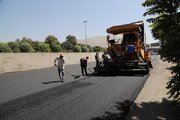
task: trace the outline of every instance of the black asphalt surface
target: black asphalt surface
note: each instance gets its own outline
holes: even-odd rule
[[[127,100],[134,101],[134,100],[142,88],[144,84],[148,77],[148,75],[138,75],[138,74],[131,76],[126,75],[110,76],[93,76],[89,70],[90,76],[80,76],[80,78],[76,79],[67,73],[65,77],[65,82],[60,82],[57,74],[57,70],[55,66],[50,68],[21,72],[2,74],[0,76],[0,120],[90,120],[93,118],[104,115],[106,111],[113,113],[113,112],[117,112],[116,104],[122,102],[127,99]],[[67,71],[75,75],[80,75],[80,65],[69,65],[65,67]],[[87,68],[92,68],[96,63],[89,63]]]

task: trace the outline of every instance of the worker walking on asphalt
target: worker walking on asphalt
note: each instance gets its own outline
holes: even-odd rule
[[[64,76],[65,70],[64,72],[65,66],[65,60],[62,54],[59,54],[61,55],[54,60],[54,65],[57,66],[58,72],[59,77],[62,82],[64,82]]]
[[[80,63],[82,75],[88,75],[87,72],[87,60],[89,59],[88,55],[86,58],[82,58],[80,59]]]

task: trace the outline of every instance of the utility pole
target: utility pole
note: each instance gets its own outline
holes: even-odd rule
[[[86,31],[87,27],[86,29],[86,23],[89,21],[86,20],[81,23],[84,23],[85,29],[85,34],[86,46],[87,44],[87,29]]]

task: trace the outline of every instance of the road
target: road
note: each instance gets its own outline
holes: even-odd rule
[[[57,75],[57,68],[53,67],[39,70],[34,70],[22,72],[13,73],[9,73],[0,75],[0,119],[3,120],[13,119],[18,120],[24,119],[25,120],[87,120],[103,115],[105,111],[112,112],[117,112],[116,103],[120,103],[127,99],[133,101],[136,97],[140,91],[148,77],[148,75],[120,76],[82,76],[78,79],[73,79],[73,77],[66,73],[65,79],[64,83],[60,82]],[[80,69],[79,65],[67,65],[66,70],[74,74],[80,74]],[[87,67],[92,68],[95,63],[89,63]]]

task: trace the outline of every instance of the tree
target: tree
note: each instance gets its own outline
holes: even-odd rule
[[[94,52],[103,52],[105,49],[99,46],[94,46],[93,49]]]
[[[48,44],[49,44],[50,47],[52,52],[60,52],[61,50],[60,43],[55,36],[50,35],[45,39],[45,43]]]
[[[40,49],[40,52],[50,52],[51,50],[48,44],[42,42],[38,42],[40,43],[36,46]]]
[[[93,46],[92,48],[89,44],[88,46],[87,44],[88,52],[93,52]]]
[[[142,3],[142,4],[144,7],[148,7],[147,11],[144,14],[144,16],[150,15],[154,15],[157,16],[153,18],[149,18],[147,21],[151,23],[152,32],[153,36],[155,39],[159,39],[161,42],[161,49],[160,51],[161,57],[169,62],[172,62],[176,64],[176,66],[172,67],[171,68],[173,75],[172,79],[168,82],[167,90],[168,88],[169,90],[168,94],[170,94],[169,98],[170,97],[173,97],[174,99],[175,100],[180,101],[180,38],[180,14],[179,10],[180,4],[180,0],[147,0]]]
[[[30,43],[28,44],[32,45],[33,41],[33,40],[29,38],[23,37],[22,40],[19,41]]]
[[[54,43],[52,42],[57,42],[58,41],[56,37],[52,35],[49,35],[47,38],[46,36],[45,43],[50,44]]]
[[[54,52],[60,52],[61,50],[60,43],[58,42],[52,42],[50,45],[51,51]]]
[[[36,53],[37,52],[50,52],[51,50],[49,46],[50,45],[43,42],[35,41],[34,40],[32,44],[34,45],[32,46]]]
[[[0,53],[7,53],[11,52],[11,48],[9,47],[7,43],[0,43]]]
[[[74,52],[81,52],[81,47],[78,45],[77,44],[74,48]]]
[[[61,45],[62,49],[68,51],[73,51],[74,49],[74,45],[70,44],[72,43],[65,41],[67,42],[63,42]]]
[[[16,42],[8,42],[8,46],[11,48],[12,52],[20,52],[19,46],[18,42],[14,41]]]
[[[83,45],[85,46],[81,46],[82,53],[83,52],[88,52],[89,51],[87,46]]]
[[[31,43],[29,43],[25,41],[21,41],[19,47],[20,51],[23,52],[34,52],[34,50],[30,44]]]
[[[80,44],[78,44],[81,48],[81,52],[89,52],[89,49],[91,49],[89,45],[89,48],[88,45],[78,43]]]
[[[68,42],[72,44],[74,46],[78,45],[77,44],[77,40],[76,37],[72,35],[68,35],[66,38],[66,42]]]

